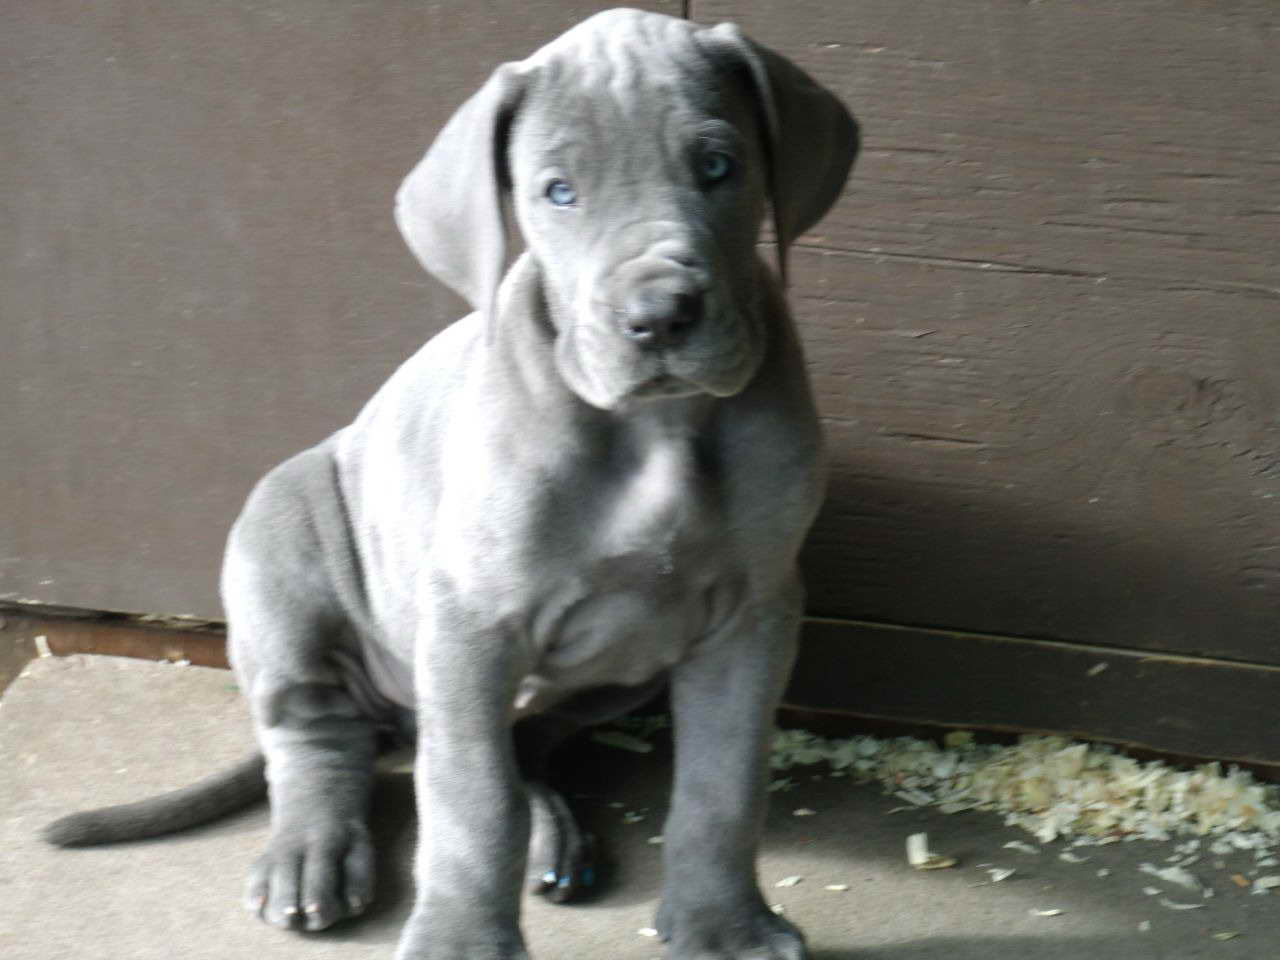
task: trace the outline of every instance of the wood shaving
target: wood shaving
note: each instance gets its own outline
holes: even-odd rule
[[[1204,889],[1203,885],[1193,874],[1181,867],[1175,866],[1164,868],[1158,868],[1150,863],[1142,863],[1138,868],[1140,872],[1153,876],[1168,883],[1198,892]]]
[[[1028,911],[1031,915],[1039,917],[1053,917],[1061,915],[1063,911],[1057,908],[1045,909],[1036,909],[1034,908]]]
[[[908,862],[911,866],[918,867],[927,862],[931,855],[928,846],[927,833],[916,833],[908,836],[906,842],[906,854]]]
[[[799,884],[803,881],[803,877],[796,875],[786,877],[776,882],[773,886],[780,888],[793,887]]]
[[[1140,762],[1107,745],[1074,742],[1064,737],[1025,736],[1013,745],[979,744],[955,730],[944,738],[946,745],[907,737],[887,739],[864,736],[830,740],[799,729],[777,732],[770,761],[775,772],[822,762],[858,781],[880,781],[888,792],[914,805],[960,810],[975,807],[1003,812],[1007,823],[1027,830],[1043,842],[1071,836],[1093,845],[1128,839],[1169,840],[1179,835],[1212,838],[1210,850],[1217,857],[1237,850],[1263,850],[1280,842],[1280,787],[1259,783],[1249,772],[1212,762],[1187,770],[1158,761]]]
[[[1040,851],[1031,845],[1022,841],[1009,841],[1004,844],[1002,848],[1015,850],[1024,853],[1032,855],[1039,855]]]
[[[924,862],[915,868],[922,870],[937,870],[948,869],[956,866],[958,862],[957,858],[938,855],[932,855]]]
[[[1277,887],[1280,887],[1280,875],[1269,875],[1255,879],[1252,884],[1252,888],[1251,892],[1254,894],[1264,894]]]
[[[956,866],[958,862],[957,858],[933,854],[928,847],[927,833],[916,833],[908,836],[906,843],[906,853],[909,864],[918,870],[935,870],[946,869]]]

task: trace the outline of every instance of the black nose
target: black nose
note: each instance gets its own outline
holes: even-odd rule
[[[640,346],[651,349],[661,349],[679,344],[701,320],[704,312],[703,295],[699,292],[676,292],[646,287],[638,291],[627,300],[620,319],[622,333],[627,339]]]

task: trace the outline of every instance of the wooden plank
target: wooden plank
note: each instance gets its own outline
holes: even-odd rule
[[[218,623],[187,623],[159,618],[153,620],[83,611],[55,611],[45,608],[24,608],[0,606],[0,692],[16,677],[27,661],[46,651],[52,655],[97,654],[190,663],[201,666],[227,667],[225,627]],[[45,650],[41,650],[36,638],[42,638]]]
[[[737,20],[751,35],[787,54],[844,97],[863,123],[866,142],[848,201],[809,242],[827,249],[852,249],[899,257],[1092,277],[1141,276],[1176,289],[1209,289],[1239,295],[1240,309],[1276,309],[1280,294],[1276,273],[1280,210],[1280,133],[1274,120],[1280,92],[1280,27],[1270,0],[1207,4],[1192,0],[1106,0],[1088,5],[977,0],[972,3],[800,0],[783,5],[766,0],[694,0],[691,14],[699,21]]]
[[[1270,705],[1280,696],[1280,669],[1131,650],[813,618],[806,623],[800,655],[785,700],[784,721],[838,736],[890,722],[881,733],[929,736],[942,726],[998,731],[1055,733],[1109,741],[1180,757],[1227,759],[1280,770],[1280,741],[1273,734]],[[222,625],[140,621],[131,617],[71,616],[44,611],[0,609],[0,691],[35,653],[34,637],[43,636],[56,655],[91,653],[227,667]]]
[[[1090,280],[1005,273],[994,277],[940,267],[807,253],[795,259],[798,288],[822,289],[822,277],[845,270],[857,273],[857,296],[802,300],[807,344],[834,462],[828,502],[809,542],[805,563],[812,611],[828,615],[1151,648],[1276,663],[1275,632],[1280,601],[1280,434],[1276,430],[1280,327],[1267,315],[1242,311],[1218,293],[1176,294],[1117,279],[1098,297]]]
[[[1268,766],[1280,765],[1280,741],[1274,736],[1273,705],[1280,697],[1280,669],[1131,650],[907,628],[846,621],[807,621],[801,653],[786,698],[787,707],[953,727],[1063,734],[1118,743],[1186,757],[1215,758]]]
[[[737,20],[750,34],[794,58],[846,99],[863,124],[865,148],[844,200],[794,255],[798,309],[836,464],[830,496],[805,558],[813,613],[1280,663],[1274,628],[1280,608],[1280,224],[1279,27],[1270,3],[1110,2],[1095,4],[932,3],[697,0],[692,12],[699,21]]]
[[[499,0],[483,4],[428,4],[410,0],[357,4],[278,0],[250,3],[44,0],[4,5],[0,18],[0,139],[6,151],[0,175],[0,309],[5,335],[0,357],[0,598],[96,608],[219,616],[215,585],[224,535],[252,483],[273,464],[346,423],[381,381],[426,338],[465,311],[460,302],[424,274],[398,238],[391,217],[393,191],[453,109],[503,60],[518,58],[607,3],[590,0]],[[676,0],[647,0],[634,5],[680,13]]]

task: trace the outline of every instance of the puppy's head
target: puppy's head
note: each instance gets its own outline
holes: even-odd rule
[[[788,62],[745,39],[730,25],[707,29],[674,18],[634,11],[611,11],[584,22],[524,61],[503,66],[453,118],[399,191],[396,216],[407,241],[425,265],[492,318],[495,291],[506,263],[504,211],[511,211],[528,251],[539,267],[556,340],[556,361],[561,375],[578,396],[603,409],[633,400],[694,394],[733,395],[751,381],[765,348],[760,267],[754,251],[764,213],[771,203],[783,272],[787,243],[823,215],[839,193],[857,148],[856,126],[837,100]],[[458,177],[466,177],[470,190],[457,190]]]

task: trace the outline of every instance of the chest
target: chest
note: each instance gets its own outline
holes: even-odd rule
[[[812,513],[809,504],[794,492],[804,488],[810,468],[804,457],[767,455],[783,449],[779,444],[722,444],[713,423],[703,423],[703,430],[657,429],[587,446],[534,465],[497,458],[483,465],[456,499],[443,503],[434,547],[457,568],[449,580],[462,595],[459,606],[474,612],[521,649],[523,668],[516,703],[518,713],[536,712],[576,691],[600,685],[644,683],[687,657],[692,647],[733,620],[759,586],[794,566],[795,552]]]

